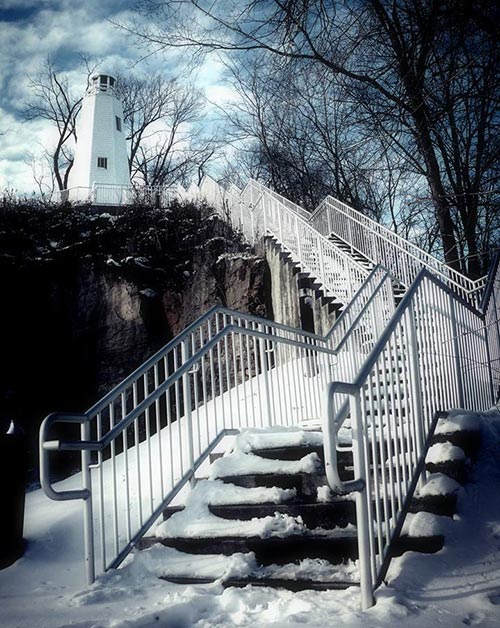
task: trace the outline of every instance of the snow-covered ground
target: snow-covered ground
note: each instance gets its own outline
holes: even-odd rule
[[[2,628],[21,627],[26,628],[75,626],[79,628],[146,628],[160,626],[169,628],[255,626],[312,626],[373,627],[456,628],[462,626],[500,627],[500,412],[479,414],[483,435],[483,444],[480,458],[473,471],[473,480],[459,493],[459,516],[445,521],[446,543],[444,549],[434,555],[406,554],[392,563],[386,584],[376,592],[376,606],[363,614],[359,609],[359,590],[354,587],[345,591],[295,593],[264,588],[224,589],[220,583],[192,586],[168,584],[157,579],[166,560],[171,568],[179,558],[173,550],[157,546],[132,557],[122,570],[104,575],[89,589],[83,586],[81,505],[77,502],[51,502],[39,490],[27,495],[25,534],[28,544],[26,555],[10,567],[0,572],[0,624]],[[240,555],[223,559],[203,558],[197,568],[236,574],[248,567],[249,558]],[[66,487],[79,485],[78,476],[65,481]]]

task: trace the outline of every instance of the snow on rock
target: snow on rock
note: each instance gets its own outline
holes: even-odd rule
[[[158,295],[158,293],[154,290],[150,288],[145,288],[139,292],[140,295],[150,299],[155,299]]]
[[[227,260],[234,260],[238,259],[247,260],[251,260],[249,259],[256,260],[260,258],[253,254],[245,252],[238,252],[236,253],[224,253],[218,256],[216,263],[217,264],[222,261]]]
[[[442,495],[448,495],[456,493],[461,490],[460,484],[450,477],[441,473],[437,473],[429,476],[424,487],[417,492],[422,497]]]
[[[457,414],[453,412],[446,417],[438,419],[435,434],[450,434],[459,431],[471,431],[475,432],[480,430],[480,421],[477,413],[469,413]]]
[[[210,466],[210,477],[215,478],[221,478],[234,475],[261,474],[279,473],[284,474],[311,473],[317,470],[321,463],[319,456],[314,452],[308,454],[299,460],[286,461],[282,460],[265,459],[251,454],[246,454],[236,451],[231,454],[218,459]]]
[[[466,456],[462,449],[459,447],[455,446],[448,442],[444,442],[442,443],[436,443],[429,448],[425,461],[427,463],[436,464],[451,461],[465,460]]]

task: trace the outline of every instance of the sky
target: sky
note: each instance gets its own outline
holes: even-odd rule
[[[22,114],[26,102],[30,97],[30,79],[49,55],[57,69],[67,75],[75,94],[84,93],[86,77],[86,71],[82,61],[82,55],[102,58],[100,68],[108,72],[132,73],[167,72],[171,75],[181,74],[179,59],[157,55],[146,57],[145,49],[138,49],[127,34],[112,23],[125,23],[134,16],[133,7],[135,0],[86,0],[82,3],[71,0],[0,0],[0,192],[7,189],[29,194],[38,189],[33,176],[32,161],[40,165],[42,152],[53,144],[55,135],[51,124],[43,120],[25,121]],[[208,58],[197,72],[197,86],[203,89],[208,100],[220,104],[230,97],[229,89],[223,83],[221,65],[215,58]],[[37,175],[41,167],[37,164]]]

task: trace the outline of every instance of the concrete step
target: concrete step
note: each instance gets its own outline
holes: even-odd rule
[[[453,460],[437,463],[430,463],[428,461],[425,465],[427,471],[432,474],[441,473],[450,477],[461,484],[465,483],[467,475],[467,466],[465,460]]]
[[[353,586],[359,586],[359,583],[348,580],[322,581],[300,578],[291,579],[253,576],[239,578],[229,578],[222,581],[222,586],[225,588],[235,587],[236,588],[243,588],[249,585],[254,586],[289,590],[295,592],[306,590],[317,590],[321,591],[334,590],[343,590]],[[216,578],[185,577],[173,576],[160,576],[160,579],[176,584],[182,584],[186,585],[207,584],[215,582]]]
[[[355,501],[351,499],[343,499],[339,498],[327,503],[299,503],[301,502],[278,504],[245,504],[223,505],[210,505],[209,509],[212,514],[223,519],[250,520],[254,518],[261,518],[274,515],[275,513],[286,514],[293,517],[301,517],[305,525],[310,529],[321,528],[330,530],[336,528],[344,528],[350,523],[355,525],[356,517]]]
[[[144,549],[158,542],[168,547],[172,547],[182,552],[198,554],[220,554],[228,556],[238,553],[254,552],[258,564],[264,566],[273,564],[280,565],[291,563],[308,558],[316,558],[328,560],[331,564],[339,564],[348,559],[354,560],[358,557],[357,537],[355,532],[344,532],[331,537],[319,536],[294,535],[283,537],[276,536],[267,538],[253,537],[216,537],[198,538],[180,537],[159,539],[155,537],[147,537],[141,540],[139,548]]]
[[[190,554],[219,554],[230,556],[236,553],[254,552],[257,563],[262,566],[294,563],[309,558],[326,560],[335,565],[339,565],[348,560],[358,559],[358,545],[356,531],[347,531],[342,534],[340,530],[335,536],[292,535],[284,537],[213,537],[197,538],[185,537],[167,538],[145,537],[138,543],[138,549],[145,549],[157,543]],[[391,556],[400,556],[409,550],[424,553],[435,553],[444,547],[444,535],[439,535],[417,537],[401,536],[392,544]]]
[[[474,431],[463,430],[444,434],[434,434],[431,441],[431,445],[436,443],[449,442],[453,445],[460,447],[463,450],[467,457],[474,459],[479,449],[481,442],[481,435],[479,431]]]
[[[237,475],[227,476],[220,479],[224,482],[247,488],[264,487],[276,487],[286,489],[294,488],[297,493],[297,498],[302,501],[308,501],[315,500],[317,495],[317,489],[326,485],[327,481],[324,473],[318,473],[314,475],[303,473],[295,474],[271,474]],[[345,469],[339,468],[339,474],[342,480],[349,480],[354,478],[353,469]]]
[[[412,498],[409,508],[409,513],[426,512],[438,515],[452,517],[456,513],[457,495],[455,494],[450,494],[448,495],[430,495],[422,497],[418,496]]]

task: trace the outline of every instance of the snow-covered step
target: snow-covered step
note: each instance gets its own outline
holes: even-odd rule
[[[199,482],[189,494],[184,505],[166,509],[163,522],[156,528],[154,535],[143,539],[138,547],[154,549],[158,544],[178,558],[183,556],[184,566],[165,564],[159,577],[169,581],[187,584],[222,581],[226,587],[269,586],[294,590],[346,588],[358,582],[357,568],[358,546],[356,520],[355,495],[335,496],[327,486],[324,474],[321,432],[282,428],[245,430],[240,433],[224,456],[213,461],[209,471],[210,478]],[[444,535],[429,523],[429,513],[420,511],[430,504],[438,514],[451,514],[438,505],[437,496],[442,488],[435,483],[412,502],[408,523],[403,534],[391,545],[391,555],[398,556],[407,551],[436,552],[444,545]],[[353,479],[351,452],[341,451],[340,470],[345,479]],[[239,567],[223,569],[223,573],[207,573],[207,557],[220,567],[240,556]],[[388,465],[392,454],[399,451],[399,443],[390,445],[386,439],[384,465]],[[247,560],[252,568],[241,566]],[[200,572],[199,564],[206,565]]]
[[[349,496],[349,498],[334,498],[327,503],[304,503],[296,502],[288,504],[242,504],[220,505],[209,505],[209,509],[212,514],[223,519],[232,519],[247,520],[272,516],[278,513],[301,519],[307,528],[312,529],[316,528],[329,529],[340,527],[346,527],[349,523],[356,524],[356,514],[354,497]]]
[[[282,536],[273,535],[268,537],[252,536],[237,536],[225,535],[205,537],[179,537],[145,538],[141,543],[142,547],[156,543],[188,553],[199,554],[219,554],[230,556],[236,553],[242,553],[253,552],[259,565],[282,565],[310,558],[326,560],[334,565],[343,563],[346,559],[356,559],[358,555],[357,534],[355,528],[343,529],[328,530],[329,535],[325,534],[305,534],[304,532]]]
[[[266,586],[297,591],[308,589],[324,590],[333,589],[342,589],[359,584],[359,574],[357,561],[348,560],[343,563],[335,565],[326,560],[307,558],[283,565],[272,564],[263,566],[259,564],[254,553],[236,553],[229,556],[221,554],[193,554],[184,552],[159,544],[155,544],[137,555],[136,560],[147,565],[149,569],[155,572],[160,579],[179,584],[205,584],[218,581],[225,587]]]

